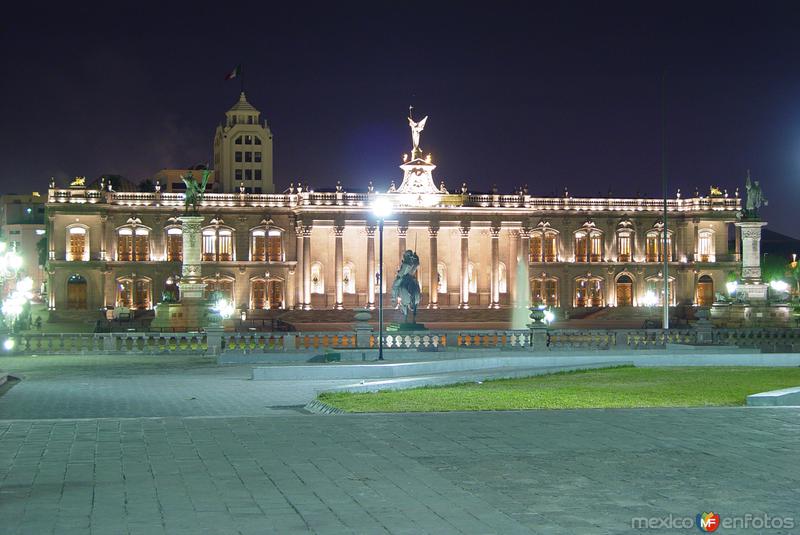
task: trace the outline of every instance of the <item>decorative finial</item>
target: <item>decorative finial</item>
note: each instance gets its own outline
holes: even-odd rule
[[[54,177],[52,176],[50,177],[49,188],[51,189],[55,189],[56,186]]]
[[[680,199],[681,197],[681,190],[679,187],[677,190],[676,198]]]
[[[408,160],[408,154],[406,153],[404,153],[402,157],[404,163],[405,162]]]
[[[467,186],[465,182],[462,182],[461,191],[462,194],[466,194],[468,190],[467,191]]]
[[[240,194],[244,194],[245,192],[245,188],[243,180],[242,182],[240,182],[239,190]]]
[[[441,180],[439,189],[440,193],[445,194],[449,193],[448,192],[446,188],[444,180]]]
[[[493,195],[497,195],[498,193],[498,189],[496,184],[493,184],[492,187],[492,193]]]
[[[342,185],[340,180],[337,180],[336,187],[336,191],[337,193],[341,193],[343,189]]]
[[[302,183],[300,182],[298,182],[297,189],[297,193],[300,194],[302,193],[303,189]]]
[[[392,180],[390,184],[389,192],[395,192],[396,190],[396,186],[394,180]]]
[[[290,195],[294,193],[294,183],[292,182],[290,182],[290,185],[288,189]]]
[[[528,186],[528,184],[525,184],[523,187],[523,195],[528,195],[529,191]]]
[[[160,181],[161,180],[157,179],[154,187],[155,191],[155,192],[159,193],[161,190],[161,186]]]
[[[564,190],[564,196],[565,198],[569,198],[569,194],[568,189],[565,185]]]
[[[373,183],[371,180],[368,183],[368,193],[370,193],[370,194],[374,192],[374,188]]]

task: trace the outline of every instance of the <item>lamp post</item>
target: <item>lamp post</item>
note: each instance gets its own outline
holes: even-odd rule
[[[377,275],[377,279],[379,290],[378,310],[379,318],[379,345],[378,360],[384,360],[383,355],[383,232],[385,219],[391,215],[392,211],[392,203],[387,197],[378,197],[373,204],[373,213],[378,221],[379,239],[379,267]]]

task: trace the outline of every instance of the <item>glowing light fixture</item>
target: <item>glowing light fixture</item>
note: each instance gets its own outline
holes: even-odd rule
[[[657,306],[659,300],[657,295],[652,291],[647,291],[642,299],[642,303],[646,306],[650,307]]]
[[[393,204],[388,198],[381,196],[376,199],[373,204],[372,207],[373,214],[378,218],[383,220],[390,216],[393,211]]]
[[[788,292],[790,287],[789,288],[789,284],[782,280],[775,280],[770,282],[770,286],[774,291],[779,292]]]
[[[736,281],[731,281],[726,283],[726,289],[729,295],[732,295],[736,293],[738,286],[738,282]]]

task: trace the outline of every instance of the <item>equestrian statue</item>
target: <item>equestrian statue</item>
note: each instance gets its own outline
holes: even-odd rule
[[[418,255],[413,250],[406,250],[403,255],[402,262],[398,271],[394,282],[392,286],[392,300],[398,303],[400,309],[404,315],[404,320],[406,324],[415,324],[417,309],[420,301],[421,293],[419,284],[415,276],[420,264]],[[412,319],[409,323],[409,312],[412,312]]]

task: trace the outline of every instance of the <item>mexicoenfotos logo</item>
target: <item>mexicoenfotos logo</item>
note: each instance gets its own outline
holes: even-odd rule
[[[712,512],[705,512],[701,513],[698,513],[696,517],[696,524],[699,529],[704,532],[713,532],[717,530],[720,525],[720,519],[719,515]]]

